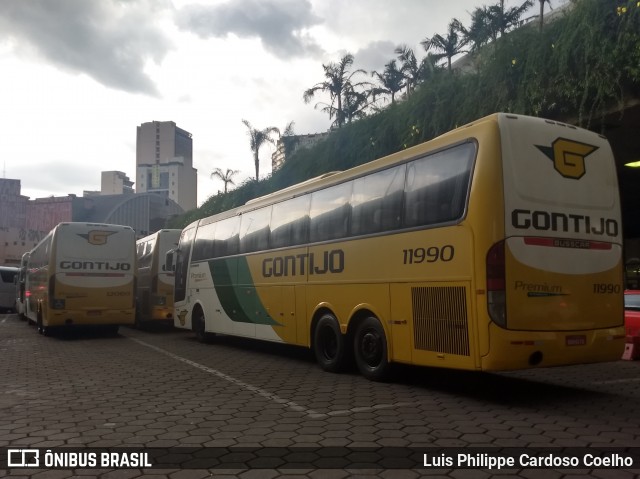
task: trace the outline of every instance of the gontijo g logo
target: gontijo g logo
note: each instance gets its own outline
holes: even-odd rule
[[[585,158],[599,148],[599,147],[563,138],[558,138],[553,142],[551,147],[536,145],[537,148],[553,161],[555,170],[564,177],[574,179],[579,179],[586,173],[585,162]]]
[[[115,234],[115,231],[97,230],[91,230],[86,234],[82,234],[78,233],[78,237],[79,236],[87,240],[90,244],[95,245],[103,245],[107,243],[107,240],[110,235]]]

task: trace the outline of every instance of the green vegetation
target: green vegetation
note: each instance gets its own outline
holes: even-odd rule
[[[572,0],[571,8],[540,30],[537,24],[533,23],[503,35],[481,48],[472,48],[470,67],[466,71],[441,68],[429,69],[422,82],[410,90],[411,94],[402,102],[395,101],[383,110],[342,126],[313,148],[300,150],[288,157],[283,167],[263,181],[250,181],[230,192],[211,197],[198,209],[172,220],[172,227],[182,227],[194,220],[241,205],[251,199],[333,170],[344,170],[417,144],[478,118],[500,111],[537,116],[571,122],[587,128],[593,128],[597,120],[610,108],[622,105],[628,100],[640,98],[640,0]]]

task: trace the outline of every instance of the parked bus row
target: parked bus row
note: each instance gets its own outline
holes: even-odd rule
[[[123,325],[142,325],[154,322],[173,323],[173,272],[165,272],[162,268],[167,250],[175,246],[181,230],[162,230],[136,242],[133,229],[126,226],[86,223],[60,223],[37,245],[23,256],[15,287],[15,303],[18,314],[37,326],[39,332],[46,335],[54,328],[82,326],[101,326],[114,333]]]
[[[312,349],[321,368],[336,373],[354,362],[365,377],[379,381],[388,375],[391,363],[489,371],[619,360],[624,347],[622,229],[616,171],[612,151],[604,136],[563,123],[511,114],[495,114],[454,130],[435,139],[347,171],[328,174],[251,201],[241,207],[193,222],[181,231],[161,232],[134,243],[131,228],[110,225],[60,224],[25,258],[20,275],[21,312],[43,332],[54,326],[81,324],[132,324],[143,321],[172,321],[175,327],[190,330],[203,342],[224,334],[302,346]]]

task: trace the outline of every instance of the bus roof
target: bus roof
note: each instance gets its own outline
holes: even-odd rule
[[[243,205],[193,222],[185,228],[197,225],[204,225],[270,204],[282,201],[351,179],[365,173],[384,169],[393,165],[400,161],[410,161],[420,156],[449,146],[468,137],[463,131],[469,128],[475,127],[484,123],[493,123],[498,124],[502,118],[516,120],[526,116],[508,113],[494,113],[458,127],[441,135],[414,146],[368,162],[343,171],[333,171],[304,181],[269,194],[250,200]],[[566,124],[549,120],[543,120],[548,122],[566,126]]]

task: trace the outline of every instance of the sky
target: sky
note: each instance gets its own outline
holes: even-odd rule
[[[209,176],[215,168],[240,170],[234,178],[238,185],[256,174],[244,119],[259,129],[275,126],[282,130],[293,120],[295,134],[321,133],[330,127],[329,116],[313,106],[329,98],[319,93],[309,105],[303,102],[303,91],[324,80],[322,65],[337,61],[348,52],[354,55],[354,69],[383,72],[384,64],[395,58],[394,49],[401,44],[413,48],[419,60],[426,54],[419,42],[437,33],[445,34],[450,21],[455,17],[468,27],[473,9],[496,2],[477,0],[187,0],[1,0],[0,5],[0,177],[21,180],[21,193],[31,199],[100,190],[101,171],[121,170],[135,182],[136,126],[149,121],[171,121],[193,134],[193,162],[198,171],[198,205],[224,188],[222,182]],[[271,173],[271,144],[260,150],[260,177]],[[506,0],[506,7],[518,6],[521,0]],[[567,0],[550,0],[554,10]],[[537,3],[526,17],[538,12]]]

